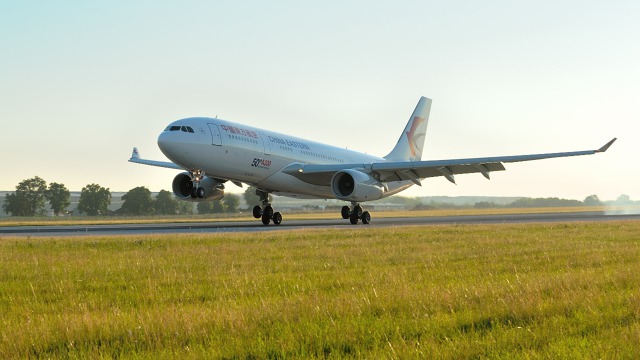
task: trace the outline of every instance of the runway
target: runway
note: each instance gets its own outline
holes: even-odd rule
[[[89,235],[113,235],[211,233],[252,232],[261,232],[278,230],[283,231],[294,231],[302,229],[340,229],[389,227],[413,225],[464,224],[499,224],[530,223],[616,221],[621,220],[640,220],[640,214],[623,214],[613,215],[600,212],[576,212],[570,213],[512,214],[420,217],[398,217],[372,218],[372,223],[368,225],[351,225],[348,220],[337,219],[325,220],[284,220],[282,224],[277,226],[272,224],[265,227],[260,221],[232,221],[185,223],[141,224],[94,225],[52,226],[30,226],[0,227],[0,237],[17,236],[59,237]]]

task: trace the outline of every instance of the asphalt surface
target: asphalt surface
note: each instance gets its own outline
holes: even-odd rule
[[[344,229],[356,227],[367,227],[371,228],[416,225],[458,224],[502,224],[525,223],[576,222],[610,221],[625,220],[640,220],[640,214],[607,214],[600,212],[579,212],[575,213],[559,213],[496,215],[479,215],[424,217],[377,218],[373,216],[370,225],[351,225],[348,220],[286,220],[286,215],[281,225],[272,225],[264,226],[259,220],[251,221],[234,221],[187,223],[142,224],[94,225],[54,226],[32,226],[0,227],[0,237],[17,236],[62,237],[69,236],[96,235],[170,234],[191,233],[263,232],[276,230],[293,231],[304,229],[325,228]]]

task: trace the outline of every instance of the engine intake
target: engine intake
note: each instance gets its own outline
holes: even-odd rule
[[[212,201],[222,199],[224,196],[224,189],[217,188],[223,183],[218,180],[205,176],[200,182],[200,186],[204,191],[204,198],[192,197],[193,183],[188,172],[184,172],[177,175],[174,179],[172,185],[172,189],[175,196],[182,200],[187,201],[199,202],[208,201]]]
[[[368,174],[352,169],[345,170],[341,170],[334,175],[331,182],[331,188],[335,197],[342,200],[359,202],[362,201],[368,201],[380,199],[384,193],[384,189],[379,182]]]

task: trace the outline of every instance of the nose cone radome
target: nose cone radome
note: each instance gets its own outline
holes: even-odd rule
[[[173,134],[169,131],[162,131],[158,137],[158,146],[164,155],[170,158],[172,158],[168,155],[171,154],[172,150],[175,146],[175,134]]]
[[[165,131],[159,134],[157,142],[158,146],[164,154],[166,154],[168,149],[169,149],[171,141],[170,139],[171,137],[171,133],[169,132]]]

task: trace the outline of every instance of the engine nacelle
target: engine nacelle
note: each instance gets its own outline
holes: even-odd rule
[[[175,196],[182,200],[188,201],[198,202],[220,200],[224,197],[224,190],[217,187],[222,184],[220,181],[206,176],[200,181],[200,187],[204,189],[204,198],[192,197],[193,183],[188,172],[184,172],[177,175],[174,179],[172,185],[172,189]]]
[[[333,175],[331,182],[331,188],[334,195],[339,199],[349,201],[354,201],[358,202],[376,200],[382,198],[384,190],[380,182],[365,173],[351,169],[342,170]]]

